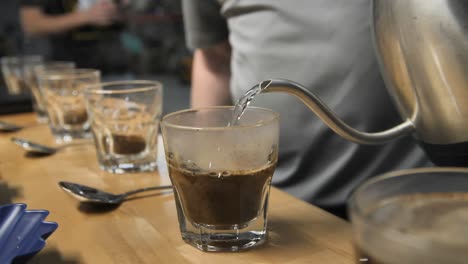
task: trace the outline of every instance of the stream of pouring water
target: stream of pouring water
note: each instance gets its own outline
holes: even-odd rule
[[[228,124],[227,126],[234,126],[238,124],[238,122],[249,105],[255,96],[260,93],[265,89],[271,84],[271,81],[267,80],[255,85],[250,89],[236,102],[235,107],[233,113],[232,119]]]

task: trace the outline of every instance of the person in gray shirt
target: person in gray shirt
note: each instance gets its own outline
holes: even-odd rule
[[[191,102],[193,107],[232,104],[255,84],[270,78],[285,78],[301,83],[317,95],[346,122],[353,127],[362,131],[373,132],[390,128],[401,120],[385,88],[379,70],[371,38],[370,0],[199,0],[183,0],[183,10],[187,44],[194,52]],[[273,185],[341,217],[346,217],[346,201],[353,189],[363,181],[380,173],[405,168],[432,166],[423,152],[410,138],[403,138],[387,144],[378,146],[359,145],[347,141],[334,133],[325,125],[302,103],[291,95],[275,93],[257,95],[251,105],[269,108],[280,113],[281,125],[278,166],[273,177]]]

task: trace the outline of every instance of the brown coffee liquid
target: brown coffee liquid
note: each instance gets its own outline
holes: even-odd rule
[[[114,153],[124,155],[137,154],[141,152],[146,149],[146,144],[145,140],[142,136],[136,135],[128,135],[112,134],[113,141],[114,147]]]
[[[268,190],[274,170],[275,164],[257,171],[242,172],[223,172],[219,174],[213,173],[204,173],[185,170],[170,164],[168,167],[172,182],[175,187],[186,217],[193,223],[205,225],[226,226],[241,225],[250,221],[257,217],[260,213],[263,198],[265,190]]]
[[[88,116],[85,108],[81,109],[76,109],[68,111],[64,114],[64,123],[70,125],[80,125],[84,123],[88,120]]]

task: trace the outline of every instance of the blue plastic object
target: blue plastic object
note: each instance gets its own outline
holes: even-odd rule
[[[5,264],[12,263],[21,263],[28,260],[45,247],[45,240],[57,229],[58,224],[54,222],[47,222],[43,220],[48,216],[49,212],[46,210],[26,210],[26,204],[7,204],[9,205],[0,206],[0,263]]]

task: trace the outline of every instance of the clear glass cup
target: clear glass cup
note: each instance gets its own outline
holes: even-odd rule
[[[8,57],[2,57],[0,61],[3,77],[5,81],[7,88],[8,94],[13,95],[28,94],[30,91],[27,83],[25,79],[25,66],[42,62],[43,60],[41,56],[37,55],[24,55],[26,56]]]
[[[357,189],[351,197],[349,209],[354,233],[354,242],[356,253],[356,263],[383,264],[408,264],[418,263],[431,264],[448,263],[455,264],[468,262],[468,169],[458,168],[426,168],[392,172],[369,180]]]
[[[154,81],[134,80],[136,81],[127,81],[109,82],[89,87],[86,91],[86,103],[90,116],[91,128],[97,152],[98,161],[103,170],[115,173],[153,171],[157,165],[157,149],[159,125],[162,111],[163,91],[163,86],[160,82]]]
[[[64,69],[60,70],[45,70],[39,73],[38,78],[40,88],[45,98],[47,114],[49,119],[49,126],[58,143],[67,142],[77,139],[87,138],[91,137],[90,128],[84,95],[84,90],[91,85],[95,85],[100,83],[100,71],[95,69]]]
[[[204,251],[239,251],[260,245],[266,240],[267,230],[267,207],[271,180],[277,160],[279,129],[279,115],[269,109],[248,107],[236,126],[228,126],[233,117],[234,107],[217,107],[212,108],[185,110],[166,115],[162,120],[161,125],[164,144],[169,173],[174,189],[180,229],[183,240],[197,248]]]
[[[38,121],[45,124],[48,120],[45,100],[41,91],[39,87],[38,76],[41,72],[48,70],[48,71],[52,70],[73,69],[75,68],[75,62],[55,61],[49,62],[41,62],[33,63],[25,65],[24,69],[26,82],[30,89],[32,94],[33,109],[37,116]]]

